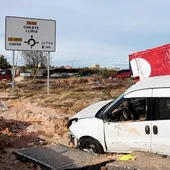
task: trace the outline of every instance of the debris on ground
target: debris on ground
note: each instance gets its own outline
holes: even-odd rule
[[[43,140],[39,138],[38,134],[34,133],[24,133],[24,129],[30,125],[30,123],[28,122],[19,121],[15,120],[8,120],[2,117],[0,117],[0,169],[5,170],[13,170],[18,169],[27,170],[31,168],[33,170],[38,170],[38,166],[36,165],[31,166],[31,164],[27,163],[22,163],[16,159],[14,155],[12,153],[15,149],[13,148],[20,148],[34,146],[40,146]],[[29,144],[33,143],[32,144],[32,145]]]
[[[3,101],[1,101],[0,106],[0,108],[8,109],[8,105]]]
[[[136,152],[132,152],[131,155],[135,155],[136,158],[134,162],[134,160],[124,161],[115,161],[106,165],[107,170],[114,170],[112,169],[119,170],[138,170],[136,169],[143,170],[167,170],[169,169],[170,161],[170,156],[167,156],[166,159],[161,157],[161,155],[148,152],[144,152],[134,151]]]
[[[128,83],[121,80],[116,82],[112,81],[108,82],[100,78],[96,78],[92,77],[86,78],[81,77],[79,78],[55,79],[51,80],[50,85],[50,95],[47,95],[46,88],[46,80],[42,79],[30,80],[23,79],[22,77],[17,77],[15,80],[15,96],[11,96],[11,90],[12,92],[11,84],[7,84],[6,82],[0,82],[0,98],[2,101],[0,104],[0,169],[1,169],[36,170],[41,168],[35,164],[25,163],[18,161],[12,153],[18,149],[47,145],[48,144],[56,144],[60,143],[66,145],[68,144],[68,135],[67,124],[69,117],[71,117],[77,112],[91,104],[102,100],[114,98],[116,97],[126,89]],[[102,88],[101,90],[93,89],[97,80]],[[112,157],[109,158],[106,153],[105,158],[110,159],[115,158],[115,161],[118,157],[112,154]]]
[[[25,77],[19,76],[15,78],[15,81],[17,82],[21,82],[25,79],[23,78]]]
[[[125,161],[132,160],[136,160],[136,157],[130,154],[125,154],[127,155],[124,155],[121,157],[116,160]]]

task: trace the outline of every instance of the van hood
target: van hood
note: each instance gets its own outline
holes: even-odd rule
[[[91,105],[85,108],[73,116],[72,119],[75,118],[81,119],[82,118],[94,118],[97,112],[104,106],[110,102],[114,100],[107,100],[105,101],[101,101]]]

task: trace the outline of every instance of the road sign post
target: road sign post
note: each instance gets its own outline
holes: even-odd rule
[[[50,52],[48,52],[47,59],[47,94],[49,94],[50,84],[50,69],[49,71],[50,63]]]
[[[56,21],[54,20],[39,19],[31,18],[15,17],[11,16],[7,16],[5,20],[5,49],[13,51],[13,59],[14,57],[14,51],[37,51],[48,52],[48,67],[47,88],[47,92],[49,95],[49,66],[50,62],[49,56],[50,58],[50,52],[54,52],[56,49]],[[14,92],[14,79],[12,82],[12,95]],[[14,68],[14,60],[13,62],[13,70]]]
[[[13,51],[13,63],[12,76],[12,96],[14,96],[14,85],[15,71],[14,65],[15,61],[15,51]]]

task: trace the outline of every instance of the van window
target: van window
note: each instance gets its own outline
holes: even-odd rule
[[[158,118],[162,120],[170,119],[170,98],[161,98],[157,99],[157,108],[158,106],[157,110],[158,114]]]
[[[148,102],[147,98],[134,98],[136,99],[131,99],[132,106],[134,110],[137,115],[138,116],[136,120],[145,120],[147,115],[148,107]]]
[[[111,121],[126,121],[131,120],[140,121],[147,120],[148,106],[148,99],[146,98],[136,98],[126,99],[124,98],[120,104],[112,109],[108,114],[108,119]]]

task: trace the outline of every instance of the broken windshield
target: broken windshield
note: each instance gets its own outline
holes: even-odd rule
[[[124,93],[123,93],[115,100],[114,100],[102,107],[96,115],[96,117],[102,118],[103,120],[103,115],[106,113],[115,105],[115,108],[118,104],[119,106],[119,104],[123,99]]]
[[[104,111],[104,113],[108,112],[115,104],[115,106],[120,105],[118,104],[122,101],[124,94],[123,92],[117,99],[110,103],[110,104]]]

